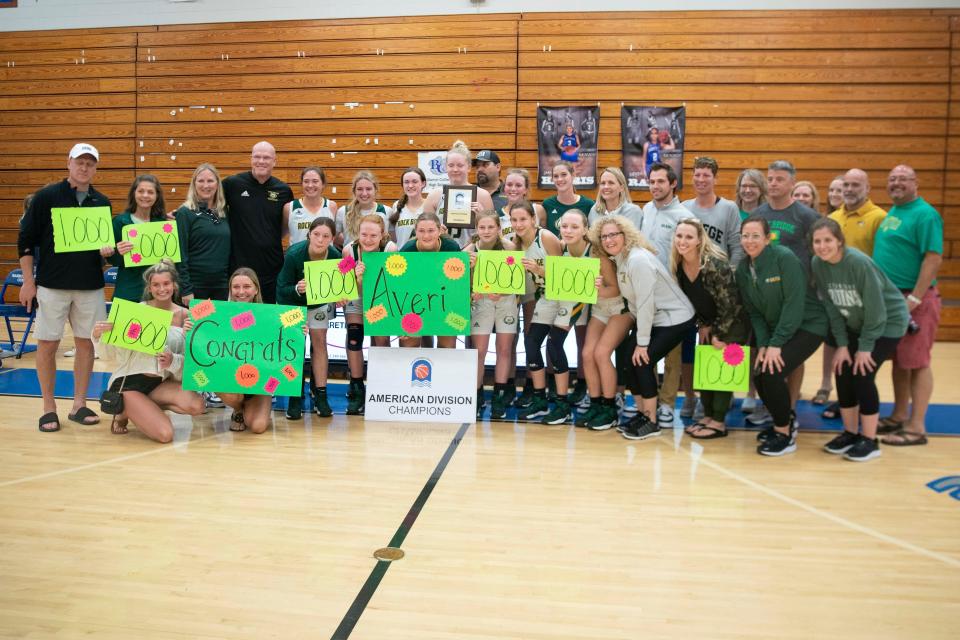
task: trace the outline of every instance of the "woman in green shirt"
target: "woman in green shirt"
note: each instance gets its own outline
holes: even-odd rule
[[[741,243],[746,255],[737,268],[735,278],[752,325],[757,350],[754,379],[758,393],[773,417],[773,427],[760,432],[758,454],[770,456],[779,456],[796,451],[796,421],[786,377],[818,349],[827,332],[827,321],[824,309],[808,282],[801,262],[789,248],[770,244],[770,228],[767,219],[752,215],[741,225]]]
[[[844,431],[824,446],[826,451],[853,461],[866,461],[881,456],[876,437],[879,416],[879,396],[875,381],[877,371],[884,361],[892,357],[908,326],[909,316],[903,295],[867,255],[851,247],[846,247],[844,235],[839,224],[834,219],[822,218],[812,225],[812,242],[815,255],[812,261],[812,273],[830,321],[831,337],[827,339],[837,349],[832,361]]]
[[[139,302],[142,297],[145,285],[143,276],[149,266],[126,266],[124,256],[132,250],[134,244],[122,235],[122,228],[128,225],[166,220],[164,199],[161,185],[155,175],[143,174],[136,178],[129,189],[126,210],[112,219],[114,235],[117,245],[117,251],[107,259],[109,263],[117,268],[117,278],[114,293],[115,298]],[[191,291],[189,278],[184,273],[181,277],[180,294],[189,303]],[[183,254],[183,238],[181,237],[181,254]],[[179,271],[186,271],[182,266],[178,265]]]
[[[306,306],[311,348],[311,364],[310,387],[316,413],[321,417],[330,417],[332,413],[327,397],[328,354],[327,349],[327,331],[330,319],[335,316],[335,306],[331,304],[307,305],[304,266],[306,262],[342,258],[341,254],[332,243],[336,233],[335,221],[327,217],[317,217],[310,223],[306,240],[291,245],[286,252],[283,265],[277,279],[277,300],[279,304]],[[296,420],[302,418],[302,388],[301,397],[289,397],[286,414],[289,419]]]
[[[450,238],[441,234],[441,225],[440,218],[434,213],[423,212],[419,215],[415,226],[414,235],[399,251],[404,252],[457,252],[461,251],[459,244]],[[420,336],[400,336],[400,347],[419,347],[423,344]],[[436,345],[441,348],[456,348],[456,336],[436,336]]]
[[[226,221],[226,203],[219,173],[213,165],[204,163],[197,167],[192,177],[185,202],[175,213],[182,247],[181,251],[183,265],[180,269],[181,277],[192,286],[193,295],[199,299],[226,300],[228,293],[228,276],[231,250],[230,229]]]

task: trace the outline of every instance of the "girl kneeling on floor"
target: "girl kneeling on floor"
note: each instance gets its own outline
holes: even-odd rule
[[[105,358],[118,361],[122,364],[110,377],[109,390],[122,393],[124,410],[113,423],[112,430],[113,434],[126,434],[129,420],[146,436],[158,442],[168,443],[173,440],[173,425],[165,410],[185,415],[201,415],[204,411],[204,400],[197,392],[183,390],[181,383],[184,346],[184,322],[188,315],[188,310],[173,301],[179,298],[178,274],[172,262],[166,259],[144,271],[145,285],[142,304],[173,312],[172,324],[167,334],[164,351],[156,356],[119,348],[100,342],[101,335],[113,329],[112,322],[100,321],[94,326],[92,337],[98,354]]]

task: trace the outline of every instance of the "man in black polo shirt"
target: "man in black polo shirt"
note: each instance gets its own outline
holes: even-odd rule
[[[502,194],[503,186],[500,176],[501,162],[497,153],[490,150],[481,150],[476,156],[472,163],[476,172],[476,184],[489,192],[495,208],[498,213],[507,204],[507,198]]]
[[[113,254],[114,246],[105,246],[98,250],[55,253],[52,214],[51,208],[110,207],[110,201],[91,186],[96,173],[99,154],[96,148],[86,143],[78,143],[68,154],[68,177],[61,182],[49,185],[36,192],[29,208],[21,221],[18,242],[18,250],[24,282],[20,290],[20,302],[30,310],[37,303],[35,334],[38,344],[36,360],[37,374],[42,393],[44,414],[39,421],[40,432],[52,432],[60,429],[54,394],[56,367],[55,356],[68,319],[74,335],[76,350],[74,365],[74,397],[70,420],[85,425],[97,424],[100,417],[86,407],[86,399],[94,358],[94,349],[91,336],[94,323],[105,318],[103,258]],[[34,277],[35,263],[38,271]]]
[[[223,181],[224,193],[228,207],[228,218],[231,234],[231,271],[241,267],[249,267],[257,273],[261,286],[261,294],[264,302],[274,304],[276,299],[276,281],[283,263],[282,239],[286,231],[283,214],[284,205],[293,200],[292,190],[287,184],[272,176],[272,172],[276,164],[276,150],[270,143],[263,141],[254,145],[251,158],[251,171],[231,176]]]

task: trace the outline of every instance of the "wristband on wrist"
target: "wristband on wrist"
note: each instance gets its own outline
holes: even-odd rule
[[[911,293],[907,296],[907,300],[914,303],[915,304],[921,304],[922,300]]]

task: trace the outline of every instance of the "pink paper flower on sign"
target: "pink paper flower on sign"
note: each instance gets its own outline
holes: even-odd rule
[[[505,261],[507,265],[513,266],[515,263],[515,258],[512,256],[507,256]]]
[[[744,361],[744,351],[741,345],[733,343],[726,345],[723,354],[723,358],[725,363],[731,366],[738,366]]]
[[[167,223],[163,225],[162,230],[166,233],[171,233],[173,229],[172,225],[169,223]]]
[[[401,320],[401,326],[404,331],[409,334],[414,334],[420,331],[423,325],[423,321],[420,315],[413,313],[407,313]]]
[[[128,237],[133,238],[137,236],[137,230],[135,229],[131,229],[128,233]]]
[[[356,265],[356,262],[352,256],[347,256],[342,258],[338,264],[338,269],[341,273],[345,274],[354,269]]]
[[[131,261],[136,264],[140,262],[142,260],[142,256],[137,253],[133,253],[135,254],[131,254]]]

